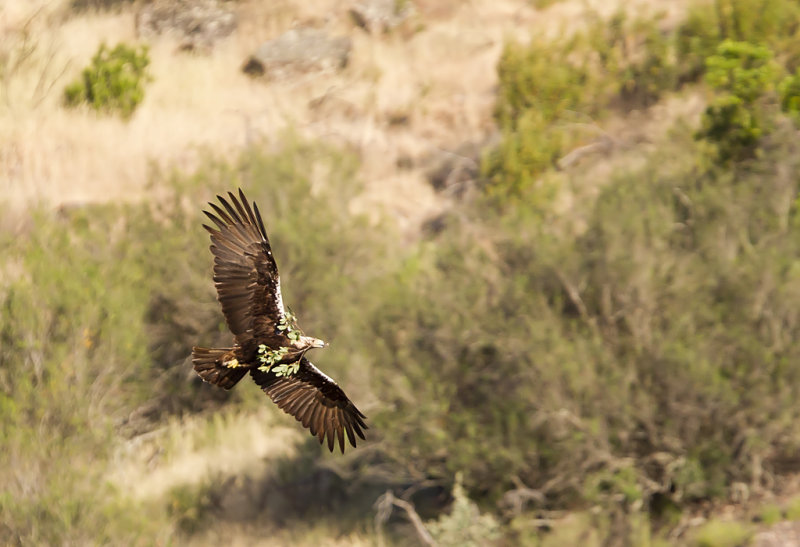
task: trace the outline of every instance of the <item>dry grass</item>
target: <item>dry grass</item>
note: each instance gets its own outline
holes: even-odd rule
[[[340,530],[333,527],[318,523],[307,528],[297,527],[272,530],[249,526],[239,523],[227,524],[222,522],[212,530],[189,538],[187,544],[199,547],[217,546],[222,544],[234,547],[246,547],[254,545],[267,545],[274,547],[368,547],[380,544],[375,537],[360,533],[353,533],[342,535]]]
[[[111,466],[110,480],[135,499],[158,499],[175,486],[200,484],[214,476],[240,473],[249,469],[261,469],[264,460],[294,455],[296,443],[302,438],[297,428],[276,424],[274,409],[264,407],[253,413],[221,413],[209,416],[196,416],[174,420],[157,430],[121,443]]]
[[[370,35],[354,27],[343,5],[333,1],[306,3],[295,0],[237,2],[241,23],[238,31],[207,56],[178,53],[174,39],[162,38],[151,45],[151,70],[154,78],[138,111],[129,122],[102,116],[88,110],[67,111],[60,104],[62,89],[85,65],[101,42],[135,41],[134,12],[69,15],[64,3],[9,0],[0,7],[0,55],[13,55],[25,43],[36,51],[3,77],[4,90],[0,110],[0,193],[16,209],[39,201],[54,205],[112,199],[136,200],[145,195],[151,164],[190,170],[207,148],[219,154],[231,153],[259,138],[273,145],[288,125],[310,137],[334,140],[358,151],[363,160],[360,176],[367,182],[366,193],[352,204],[360,211],[383,207],[409,229],[443,205],[425,181],[421,160],[436,149],[452,150],[465,141],[482,141],[495,130],[491,115],[496,81],[495,65],[505,39],[573,26],[587,8],[582,1],[560,2],[540,12],[523,0],[476,0],[468,2],[419,2],[418,14],[402,28],[387,36]],[[289,81],[267,83],[248,79],[240,71],[241,62],[262,42],[298,25],[321,27],[354,39],[350,67],[338,74],[310,75]],[[397,169],[398,158],[412,159],[412,169]],[[607,10],[610,3],[589,2],[589,8]],[[640,3],[668,6],[672,3],[649,0]]]

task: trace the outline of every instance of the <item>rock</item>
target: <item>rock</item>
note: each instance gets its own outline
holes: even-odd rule
[[[180,48],[186,50],[210,50],[216,41],[231,34],[237,28],[237,19],[235,14],[226,3],[216,0],[155,0],[143,5],[136,14],[136,30],[138,36],[148,38],[168,34],[174,35],[181,41]]]
[[[337,70],[346,67],[352,45],[349,37],[331,37],[324,31],[306,28],[290,30],[279,37],[262,44],[242,68],[245,73],[255,76],[264,76],[274,79],[310,72]]]
[[[427,165],[426,176],[435,191],[448,193],[457,197],[463,197],[468,190],[473,187],[480,174],[480,165],[481,151],[485,144],[468,142],[463,144],[454,152],[450,152],[442,150],[431,155],[426,161]]]
[[[386,32],[396,27],[411,16],[414,12],[414,4],[409,0],[362,0],[350,9],[350,14],[356,24],[371,33]]]

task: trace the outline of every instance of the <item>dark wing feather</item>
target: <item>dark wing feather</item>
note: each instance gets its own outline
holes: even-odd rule
[[[342,452],[344,452],[346,436],[352,446],[356,447],[356,436],[365,439],[363,430],[368,429],[364,421],[365,417],[348,398],[335,382],[303,357],[300,361],[300,367],[297,373],[287,376],[278,377],[273,373],[252,369],[251,374],[254,380],[281,409],[293,416],[317,438],[321,444],[326,437],[329,450],[333,451],[336,439]]]
[[[210,248],[214,256],[214,280],[218,295],[227,324],[240,346],[248,346],[255,338],[261,343],[280,345],[281,339],[275,332],[275,327],[284,317],[279,275],[262,219],[255,202],[251,208],[241,189],[238,197],[229,192],[228,199],[217,196],[222,207],[209,202],[212,212],[204,211],[215,226],[203,225],[211,235],[212,244]]]

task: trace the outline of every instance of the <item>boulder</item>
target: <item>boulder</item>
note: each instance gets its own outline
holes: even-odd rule
[[[351,41],[348,37],[332,37],[322,30],[303,28],[290,30],[276,39],[263,43],[244,65],[243,72],[255,76],[263,76],[273,79],[279,79],[303,73],[338,70],[346,66],[352,46]]]
[[[176,36],[180,41],[181,50],[210,50],[216,41],[231,34],[237,28],[237,17],[228,4],[219,0],[155,0],[143,5],[136,14],[136,30],[138,37],[149,38],[167,34]]]
[[[409,0],[361,0],[350,9],[350,14],[356,24],[371,33],[386,32],[398,26],[414,13],[414,4]]]
[[[467,142],[458,147],[454,152],[440,150],[432,154],[424,161],[427,165],[426,174],[428,180],[436,192],[445,192],[456,197],[463,197],[466,192],[474,186],[480,175],[481,151],[486,144],[475,142]]]

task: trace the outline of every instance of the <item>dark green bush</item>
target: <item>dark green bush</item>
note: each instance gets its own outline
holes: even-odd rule
[[[722,163],[754,156],[759,141],[772,123],[769,110],[760,101],[772,88],[780,69],[773,61],[773,54],[768,48],[747,43],[726,40],[719,45],[715,53],[706,60],[706,80],[717,93],[704,113],[698,137],[708,140],[716,147],[718,158]]]
[[[753,109],[738,97],[731,95],[723,95],[714,98],[704,112],[701,129],[697,136],[712,142],[716,147],[718,160],[724,163],[733,160],[739,160],[751,157],[755,154],[759,141],[763,134],[763,120]]]
[[[150,63],[147,46],[136,48],[121,44],[110,50],[105,44],[101,44],[90,65],[82,71],[81,78],[66,87],[64,93],[66,106],[75,106],[87,102],[93,109],[109,112],[116,112],[126,118],[130,117],[144,96],[144,86],[149,78],[147,67]]]

